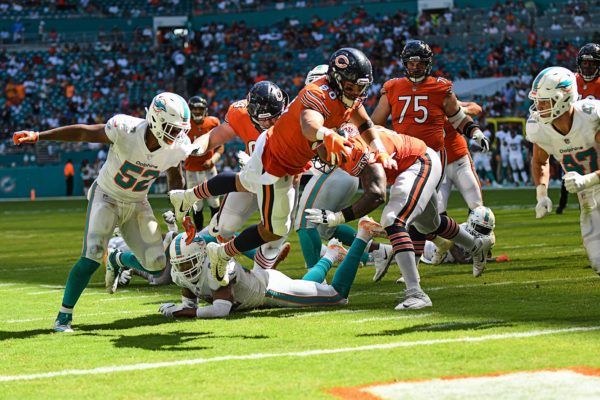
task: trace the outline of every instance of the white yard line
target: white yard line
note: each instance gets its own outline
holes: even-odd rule
[[[27,295],[35,295],[46,294],[59,292],[63,291],[60,289],[57,289],[53,290],[49,290],[36,292],[24,293]]]
[[[426,313],[424,314],[406,315],[402,316],[382,317],[377,317],[367,318],[359,320],[354,321],[350,321],[350,323],[359,323],[375,321],[395,320],[410,319],[418,318],[427,317],[435,314],[431,313]]]
[[[297,352],[275,353],[259,353],[243,355],[232,355],[165,362],[151,363],[144,363],[116,366],[110,366],[87,369],[61,370],[28,375],[0,376],[0,382],[18,381],[51,378],[59,376],[92,375],[108,373],[143,370],[202,364],[223,361],[242,360],[255,360],[280,357],[307,357],[328,354],[346,353],[362,351],[383,350],[397,348],[452,343],[458,343],[481,342],[491,340],[526,338],[546,335],[600,330],[600,326],[590,326],[588,327],[578,327],[559,329],[553,329],[525,332],[499,334],[476,337],[470,337],[428,340],[405,342],[404,341],[355,347],[321,349]]]
[[[373,310],[362,310],[358,309],[360,310],[335,310],[331,311],[311,312],[299,314],[296,314],[291,317],[296,318],[300,318],[314,316],[322,315],[326,314],[328,315],[336,313],[352,313],[365,312],[369,312]]]
[[[142,313],[152,311],[150,310],[137,310],[135,311],[126,311],[104,312],[97,313],[79,314],[74,314],[77,319],[88,317],[92,317],[106,315],[123,314]],[[18,323],[29,322],[53,320],[57,317],[54,316],[50,316],[46,317],[34,318],[29,319],[0,321],[0,324]]]
[[[476,287],[494,286],[511,285],[519,285],[528,284],[545,283],[552,282],[569,281],[573,281],[590,280],[594,278],[591,274],[590,277],[570,278],[558,278],[535,280],[515,282],[514,281],[494,282],[488,282],[484,285],[485,284],[477,284],[461,285],[447,286],[424,288],[425,291],[435,291],[442,290],[463,288]]]

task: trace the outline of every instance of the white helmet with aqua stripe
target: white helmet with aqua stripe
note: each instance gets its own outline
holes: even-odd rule
[[[179,279],[190,283],[195,284],[199,281],[202,273],[202,267],[207,259],[205,240],[199,234],[194,237],[190,244],[186,244],[187,236],[185,232],[177,235],[171,242],[169,249],[169,255],[172,268],[171,273],[175,279],[176,275]]]
[[[489,236],[492,232],[495,226],[495,216],[491,209],[487,207],[483,206],[479,206],[474,209],[470,211],[467,222],[466,230],[472,235],[476,237]]]
[[[191,113],[187,102],[180,96],[174,93],[167,92],[163,92],[154,97],[149,108],[146,108],[146,119],[149,125],[151,131],[157,139],[162,147],[166,147],[171,146],[179,136],[187,134],[191,128],[190,117]]]
[[[576,79],[575,75],[568,69],[561,67],[548,67],[539,73],[533,82],[529,97],[534,103],[529,109],[531,116],[537,118],[541,123],[549,124],[569,110],[571,106],[578,98]]]

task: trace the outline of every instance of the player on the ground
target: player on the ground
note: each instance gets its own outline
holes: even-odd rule
[[[279,118],[289,102],[288,95],[274,83],[270,81],[261,81],[252,86],[246,99],[237,101],[231,104],[225,117],[225,122],[212,130],[208,136],[206,146],[207,150],[220,146],[237,136],[244,141],[246,157],[239,155],[241,164],[243,158],[249,158],[253,152],[260,133],[274,125]],[[249,192],[230,192],[224,197],[222,205],[211,221],[209,233],[218,237],[219,241],[226,242],[232,239],[235,232],[239,231],[253,214],[260,209],[256,194]],[[258,250],[256,262],[264,268],[271,268],[276,267],[277,260],[281,260],[290,250],[290,244],[285,242],[287,234],[280,239],[261,245]]]
[[[359,50],[352,48],[344,48],[334,52],[330,57],[327,76],[319,79],[304,87],[273,126],[261,134],[251,157],[241,173],[223,173],[192,190],[170,192],[170,199],[175,208],[176,215],[179,219],[196,199],[237,191],[249,191],[255,193],[261,206],[261,223],[249,227],[234,239],[218,247],[208,248],[207,252],[213,266],[222,272],[229,259],[242,251],[260,246],[264,243],[276,240],[287,234],[292,226],[292,213],[295,203],[294,177],[309,169],[317,147],[324,146],[327,152],[327,160],[334,165],[339,163],[349,154],[344,145],[348,142],[333,130],[349,120],[356,125],[364,138],[376,151],[377,161],[391,167],[396,163],[385,150],[362,103],[373,78],[371,64],[367,57]]]
[[[262,307],[293,307],[347,305],[349,293],[357,272],[361,256],[369,240],[374,236],[386,236],[381,226],[368,218],[363,218],[359,223],[359,229],[351,247],[348,251],[334,238],[329,243],[326,253],[302,279],[292,279],[278,270],[255,268],[251,271],[245,269],[233,259],[228,261],[224,278],[219,276],[206,254],[205,248],[215,247],[215,243],[205,244],[204,240],[198,236],[190,244],[186,244],[187,235],[183,233],[177,236],[170,245],[173,281],[182,287],[182,305],[166,303],[160,306],[159,312],[168,317],[216,318],[225,317],[233,310],[245,310]],[[330,284],[322,284],[333,264],[341,261]],[[210,306],[198,307],[198,299],[208,302]]]
[[[600,101],[588,99],[577,101],[578,95],[575,75],[567,69],[560,67],[550,67],[545,69],[535,78],[529,97],[534,103],[530,109],[530,116],[526,125],[526,135],[528,140],[533,143],[532,175],[536,186],[537,203],[536,208],[536,218],[542,218],[552,210],[552,202],[548,196],[547,191],[549,180],[549,158],[552,154],[567,173],[563,177],[567,190],[572,193],[577,193],[581,210],[580,223],[584,246],[586,250],[593,270],[600,275],[600,173],[598,169],[600,164]]]
[[[164,92],[156,96],[150,104],[145,120],[121,114],[117,114],[108,120],[106,124],[65,126],[42,132],[20,131],[13,134],[14,144],[33,143],[41,140],[89,142],[110,144],[107,159],[88,194],[89,203],[87,213],[82,255],[70,271],[61,307],[53,329],[60,332],[72,332],[71,324],[73,309],[83,291],[105,255],[108,241],[115,226],[119,226],[122,236],[133,252],[118,254],[112,252],[106,259],[105,285],[109,293],[114,293],[119,267],[128,267],[142,270],[157,276],[164,270],[166,262],[160,229],[147,198],[149,188],[162,172],[166,170],[169,188],[182,188],[184,182],[180,163],[195,149],[186,134],[190,127],[190,110],[184,99],[173,93]]]
[[[184,162],[184,166],[186,182],[186,187],[189,188],[196,186],[217,175],[217,171],[215,165],[222,155],[224,151],[224,146],[218,146],[214,149],[210,149],[200,156],[190,155]],[[208,116],[208,104],[206,99],[200,96],[193,96],[188,101],[192,119],[191,124],[191,128],[188,134],[192,142],[196,139],[206,134],[212,129],[220,124],[219,118],[212,116]],[[193,215],[194,223],[198,229],[202,229],[204,225],[203,210],[204,204],[204,200],[199,200],[193,204]],[[218,197],[209,197],[206,200],[211,211],[211,216],[215,214],[218,210],[220,205]]]
[[[424,142],[414,137],[395,133],[380,127],[379,135],[388,153],[393,154],[398,166],[397,170],[386,168],[379,164],[370,162],[370,153],[367,144],[358,136],[349,139],[352,146],[351,154],[340,166],[350,173],[360,177],[364,192],[362,196],[348,208],[336,213],[327,210],[315,209],[307,209],[308,218],[314,222],[335,226],[342,217],[347,221],[363,216],[376,208],[385,201],[386,186],[390,185],[390,198],[383,211],[381,221],[393,246],[395,259],[400,268],[406,284],[406,299],[396,307],[397,310],[416,309],[432,306],[431,301],[426,293],[421,289],[418,277],[414,246],[408,232],[408,228],[413,225],[421,232],[436,234],[453,241],[468,249],[473,256],[473,273],[475,277],[481,276],[485,268],[487,254],[492,245],[488,237],[476,238],[463,229],[451,218],[438,212],[437,188],[441,179],[442,173],[441,163],[436,152],[426,146]]]
[[[305,186],[298,205],[298,209],[295,220],[295,229],[298,234],[301,247],[307,268],[310,268],[319,261],[322,248],[322,240],[328,241],[332,238],[336,238],[346,245],[351,246],[357,231],[347,224],[340,224],[333,228],[322,224],[314,224],[306,219],[305,212],[306,208],[315,208],[339,211],[346,207],[358,190],[359,179],[349,174],[340,168],[333,168],[328,164],[319,162],[318,157],[313,160],[312,177]],[[393,254],[390,245],[373,242],[367,249],[373,256],[372,260],[376,270],[374,281],[378,281],[380,276],[388,267]],[[326,75],[328,69],[328,65],[319,65],[311,70],[306,77],[305,84],[308,84]],[[351,137],[359,134],[358,130],[352,123],[347,123],[337,130],[344,137]],[[369,255],[366,251],[361,258],[361,263],[366,264],[369,259]]]

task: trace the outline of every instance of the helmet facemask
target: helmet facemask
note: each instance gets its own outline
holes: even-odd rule
[[[175,237],[171,243],[169,251],[170,257],[170,261],[172,268],[172,273],[181,279],[190,283],[194,284],[198,282],[202,273],[202,267],[206,260],[207,256],[205,249],[206,245],[204,240],[200,236],[195,237],[191,244],[186,244],[187,233],[183,233]]]
[[[490,236],[495,226],[495,217],[492,211],[488,207],[480,206],[470,211],[468,219],[466,228],[469,233],[475,237]]]

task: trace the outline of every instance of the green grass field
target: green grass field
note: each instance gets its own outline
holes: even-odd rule
[[[327,389],[362,386],[376,383],[584,366],[600,369],[600,281],[590,268],[580,235],[577,202],[573,196],[563,215],[553,214],[542,220],[534,219],[535,191],[531,190],[485,191],[486,204],[496,212],[496,255],[507,254],[511,262],[490,264],[481,279],[473,278],[471,265],[420,266],[421,282],[433,301],[433,308],[407,312],[394,311],[403,288],[394,281],[400,276],[396,265],[378,284],[372,284],[373,267],[360,269],[346,308],[274,309],[237,313],[223,320],[168,320],[156,311],[162,302],[180,302],[179,290],[175,286],[152,288],[136,277],[131,285],[108,296],[103,288],[103,270],[97,271],[74,311],[73,334],[56,334],[52,330],[69,269],[80,255],[86,203],[82,200],[0,203],[0,366],[0,399],[44,398],[114,399],[198,399],[332,399]],[[485,394],[456,379],[458,395],[447,397],[439,390],[432,398],[552,398],[540,395],[540,386],[517,382],[512,395]],[[304,274],[304,265],[296,235],[290,237],[294,250],[279,269],[296,279]],[[448,213],[461,222],[466,220],[466,206],[454,191]],[[413,392],[400,390],[377,396],[361,392],[364,398],[421,398]],[[168,208],[166,199],[151,199],[157,217]],[[560,388],[574,392],[585,386],[569,380],[560,382]],[[592,380],[591,398],[600,396],[598,380]],[[553,190],[550,196],[557,201],[559,193]]]

